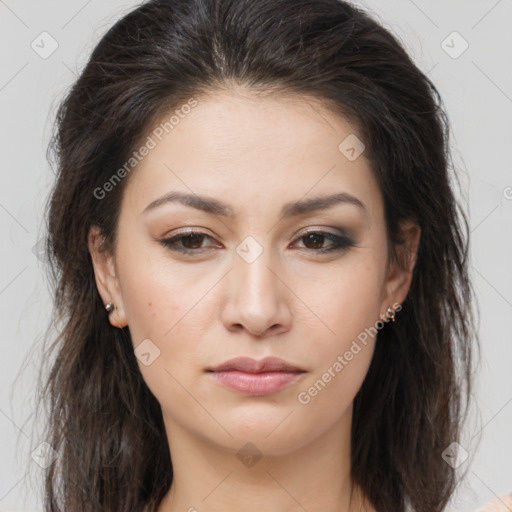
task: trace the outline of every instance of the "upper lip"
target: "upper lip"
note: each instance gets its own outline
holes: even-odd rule
[[[267,357],[259,361],[248,357],[240,357],[231,359],[217,366],[208,369],[206,370],[215,372],[236,370],[251,373],[274,372],[284,371],[293,372],[300,372],[305,371],[281,359],[274,357]]]

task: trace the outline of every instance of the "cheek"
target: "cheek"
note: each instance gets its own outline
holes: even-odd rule
[[[314,370],[298,391],[297,398],[303,413],[316,418],[317,425],[329,425],[338,420],[350,407],[365,378],[373,356],[375,345],[375,336],[379,310],[379,289],[377,276],[368,271],[364,280],[360,275],[340,281],[337,286],[332,285],[322,297],[322,304],[316,303],[322,323],[317,327],[319,331],[317,337],[309,336],[309,341],[304,353],[312,363]]]
[[[137,355],[137,348],[145,342],[158,355],[148,367],[139,358],[138,365],[148,386],[159,399],[168,394],[172,388],[174,396],[180,395],[180,387],[172,377],[183,383],[195,378],[198,367],[210,361],[211,355],[203,355],[204,347],[200,341],[207,338],[208,332],[212,325],[215,308],[208,300],[211,296],[207,293],[220,278],[210,273],[203,272],[200,276],[197,269],[185,269],[148,256],[143,263],[135,258],[126,259],[118,269],[123,277],[122,284],[123,301],[133,344]]]
[[[138,244],[139,251],[125,249],[125,257],[119,262],[119,271],[123,303],[134,345],[146,338],[157,340],[159,344],[164,342],[172,336],[179,324],[187,319],[186,314],[197,300],[196,295],[200,292],[202,287],[201,283],[192,284],[189,272],[176,265],[171,265],[162,257],[160,248],[156,246],[149,247],[147,241],[143,241]]]
[[[329,279],[317,280],[314,290],[303,287],[299,292],[315,315],[311,316],[307,329],[310,333],[308,345],[303,348],[314,365],[314,373],[302,389],[306,394],[305,401],[324,407],[332,400],[343,408],[343,404],[348,405],[353,399],[364,379],[372,359],[380,311],[380,300],[382,292],[382,278],[376,265],[365,264],[361,261],[359,265],[352,265],[333,273]],[[320,413],[330,415],[331,406]]]
[[[208,322],[197,317],[201,315],[200,303],[194,308],[208,283],[197,283],[192,287],[183,274],[179,276],[174,272],[162,269],[160,265],[151,265],[149,261],[141,268],[128,261],[123,269],[125,278],[122,286],[123,299],[132,341],[137,357],[137,363],[146,384],[164,409],[181,410],[201,418],[204,411],[194,409],[194,403],[186,391],[198,372],[198,347],[197,340],[202,338],[197,326]],[[149,362],[137,354],[150,353]]]
[[[309,424],[305,426],[307,430],[312,429],[317,436],[343,418],[349,413],[355,397],[362,385],[367,373],[373,355],[374,343],[370,342],[365,345],[357,342],[354,344],[350,344],[347,351],[334,353],[326,364],[306,382],[299,388],[296,396],[298,412]]]
[[[311,328],[315,322],[328,338],[334,338],[338,340],[337,346],[342,345],[379,319],[381,301],[383,290],[383,281],[379,268],[373,264],[365,263],[361,257],[359,262],[347,262],[338,268],[330,271],[328,275],[317,275],[314,281],[303,279],[297,281],[296,293],[311,312],[304,316],[309,319]]]

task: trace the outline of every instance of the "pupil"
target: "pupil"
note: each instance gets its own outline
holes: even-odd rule
[[[196,248],[200,247],[201,246],[202,238],[200,238],[204,235],[198,234],[192,234],[194,233],[187,235],[183,238],[182,242],[185,247],[189,249]],[[199,242],[198,246],[196,246],[197,242]],[[196,242],[196,244],[193,243]]]
[[[308,247],[308,242],[312,242],[314,247],[312,247],[313,248],[317,248],[322,246],[323,244],[323,240],[324,236],[320,234],[308,234],[310,235],[306,235],[306,243],[305,245],[309,248],[312,248]]]

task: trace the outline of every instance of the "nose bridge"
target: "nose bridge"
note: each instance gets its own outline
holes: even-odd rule
[[[243,293],[238,296],[248,298],[246,299],[261,301],[265,298],[268,305],[276,299],[276,285],[275,268],[276,262],[270,247],[265,247],[253,237],[247,237],[237,248],[234,264],[235,270],[233,278]]]
[[[276,324],[283,326],[289,321],[288,307],[285,303],[286,299],[282,284],[275,274],[279,274],[279,265],[270,247],[265,247],[253,237],[247,237],[236,249],[233,261],[233,270],[230,274],[231,283],[227,323],[240,324],[253,333],[261,333]]]

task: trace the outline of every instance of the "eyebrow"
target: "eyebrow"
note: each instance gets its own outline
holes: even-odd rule
[[[153,210],[165,204],[172,203],[177,203],[203,211],[209,214],[228,218],[234,216],[233,209],[226,204],[214,198],[179,192],[170,192],[152,202],[144,209],[143,213]],[[280,218],[288,218],[303,215],[309,213],[327,209],[339,204],[350,204],[356,206],[361,209],[366,213],[366,208],[362,201],[350,194],[344,192],[335,194],[322,196],[286,203],[282,208]]]

